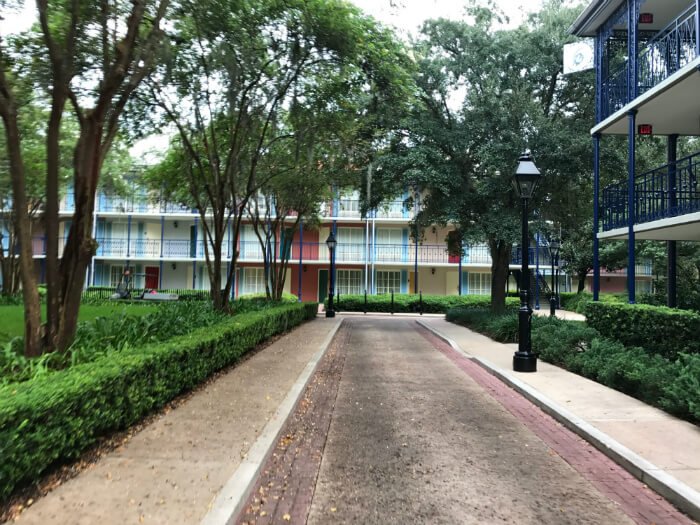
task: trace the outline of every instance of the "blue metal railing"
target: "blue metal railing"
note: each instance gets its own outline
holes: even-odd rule
[[[700,173],[700,152],[642,174],[634,179],[634,223],[638,224],[700,211],[700,188],[698,188],[698,177]],[[629,214],[627,196],[627,182],[610,185],[603,190],[602,214],[603,220],[603,232],[627,226]]]
[[[694,4],[674,20],[665,28],[657,33],[644,47],[640,52],[638,58],[638,77],[639,95],[655,86],[689,63],[697,57],[696,8]]]
[[[161,240],[114,238],[97,238],[98,246],[96,255],[100,257],[137,258],[160,258],[162,252],[162,258],[191,259],[201,259],[205,257],[204,248],[204,241],[199,240],[196,244],[187,239],[164,239],[161,246]],[[367,261],[379,263],[413,263],[416,257],[416,246],[409,244],[371,244]],[[417,255],[419,264],[459,264],[459,256],[450,255],[445,245],[422,244],[418,246]],[[303,243],[293,242],[290,248],[290,260],[299,260],[300,254],[303,261],[328,261],[328,250],[325,243]],[[336,261],[348,263],[365,263],[368,246],[363,243],[345,243],[339,242],[336,249]],[[258,240],[252,241],[240,241],[237,248],[239,262],[259,262],[263,260],[263,251]],[[491,265],[491,259],[487,246],[466,247],[461,263],[475,265]],[[550,265],[549,248],[542,246],[538,248],[540,265]],[[521,262],[520,247],[513,247],[511,264],[515,265]],[[227,259],[231,258],[233,249],[229,243],[225,242],[222,248],[223,257]],[[530,260],[534,266],[536,247],[529,247]]]
[[[660,83],[683,67],[693,61],[698,56],[696,7],[694,4],[672,21],[649,40],[641,46],[637,56],[637,97]],[[628,62],[614,68],[601,84],[601,118],[606,118],[620,109],[630,102],[628,84]]]

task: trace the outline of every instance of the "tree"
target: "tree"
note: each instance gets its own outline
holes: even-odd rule
[[[289,165],[274,156],[283,151],[292,151],[301,143],[307,143],[310,132],[320,121],[297,128],[287,117],[303,106],[350,114],[337,95],[345,91],[356,93],[374,81],[380,92],[399,100],[394,78],[402,73],[400,67],[406,60],[393,36],[347,3],[340,0],[257,1],[246,4],[231,0],[223,2],[183,2],[182,9],[187,13],[174,28],[170,59],[149,84],[149,94],[144,99],[162,112],[164,122],[177,128],[176,155],[182,163],[167,162],[167,167],[183,167],[190,200],[199,211],[205,239],[204,246],[213,302],[216,308],[226,310],[237,264],[237,252],[233,248],[231,265],[224,276],[222,249],[226,231],[231,223],[229,242],[232,248],[237,245],[242,221],[262,191],[275,188],[274,178],[289,172]],[[167,186],[175,187],[182,176],[181,170],[163,170],[159,172],[168,179]],[[255,224],[266,229],[268,221],[264,217]],[[332,91],[327,88],[338,78],[343,79]],[[288,209],[289,204],[279,201],[277,205]]]
[[[425,190],[426,195],[415,220],[417,227],[432,224],[454,224],[465,243],[487,242],[492,258],[492,307],[494,311],[503,311],[512,247],[520,234],[520,206],[511,184],[518,156],[526,148],[531,148],[544,178],[531,206],[540,222],[557,217],[557,194],[579,191],[580,182],[588,173],[590,142],[587,136],[593,117],[593,83],[585,76],[563,78],[562,73],[562,46],[573,38],[566,32],[577,12],[557,0],[551,0],[518,29],[497,29],[500,18],[493,4],[483,7],[472,4],[467,13],[469,21],[432,20],[426,23],[414,51],[419,63],[418,82],[422,104],[417,106],[406,122],[406,136],[394,144],[393,159],[384,162],[386,176]]]
[[[12,184],[16,231],[20,248],[20,268],[25,308],[25,354],[32,356],[45,351],[66,349],[72,341],[76,328],[82,288],[87,267],[96,247],[92,234],[93,209],[102,166],[119,130],[120,119],[135,90],[153,68],[162,36],[161,23],[166,14],[169,0],[143,0],[103,2],[59,1],[37,0],[38,24],[27,36],[26,45],[19,56],[10,56],[4,44],[0,41],[0,114],[3,118]],[[38,62],[32,72],[32,84],[44,95],[46,103],[50,108],[46,124],[46,176],[44,218],[46,230],[47,321],[42,334],[38,295],[31,250],[31,219],[29,215],[19,119],[21,111],[17,94],[24,69],[16,65],[34,56],[49,56],[46,63]],[[58,221],[61,156],[61,125],[67,110],[66,105],[70,106],[79,129],[72,153],[72,184],[75,197],[75,208],[63,256],[59,259]]]

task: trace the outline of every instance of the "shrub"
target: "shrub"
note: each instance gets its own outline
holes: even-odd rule
[[[393,311],[397,313],[417,313],[421,311],[425,313],[446,313],[449,309],[457,307],[474,308],[486,308],[490,306],[491,296],[477,295],[449,296],[433,295],[422,295],[422,308],[420,295],[410,294],[394,294]],[[367,302],[365,306],[365,295],[341,295],[335,303],[336,311],[364,311],[366,306],[368,312],[392,312],[392,297],[390,293],[380,295],[367,295]],[[516,298],[506,298],[506,308],[516,308],[520,301]]]
[[[214,311],[209,303],[202,302],[192,303],[171,302],[160,304],[152,309],[152,313],[143,316],[125,315],[111,315],[107,317],[98,317],[92,321],[80,323],[73,343],[67,351],[45,354],[37,358],[25,358],[20,337],[6,344],[0,355],[0,383],[8,383],[28,380],[33,377],[79,364],[92,361],[105,354],[151,343],[162,342],[176,336],[185,334],[195,329],[221,322],[228,317],[224,314]]]
[[[597,330],[605,337],[616,340],[627,346],[640,346],[652,353],[657,353],[670,359],[675,359],[679,353],[700,353],[700,314],[693,312],[648,305],[590,303],[586,308],[585,314],[589,325]]]
[[[567,310],[585,314],[585,309],[587,305],[593,301],[593,295],[588,292],[574,293],[566,292],[560,294],[560,298],[561,308]],[[624,303],[628,300],[626,294],[620,293],[605,293],[599,295],[599,301],[603,303]]]
[[[0,499],[6,498],[19,484],[34,481],[49,465],[74,458],[102,434],[127,427],[181,393],[192,388],[214,372],[234,362],[247,351],[271,336],[284,331],[316,315],[317,304],[284,305],[276,309],[236,316],[215,326],[202,328],[164,343],[145,346],[107,355],[95,361],[22,383],[0,387],[0,479]]]

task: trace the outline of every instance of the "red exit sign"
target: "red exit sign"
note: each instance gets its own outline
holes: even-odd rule
[[[652,125],[648,124],[640,124],[638,127],[638,134],[641,135],[652,135],[653,133],[653,129]]]
[[[653,13],[641,13],[639,19],[639,23],[642,24],[652,24],[654,20],[654,16]]]

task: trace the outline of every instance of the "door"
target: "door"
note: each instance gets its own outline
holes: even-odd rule
[[[145,288],[150,289],[159,289],[159,267],[155,266],[147,266],[145,269]]]
[[[318,291],[318,299],[319,303],[324,302],[327,297],[328,291],[328,269],[319,269],[318,278],[318,284],[319,282]]]

